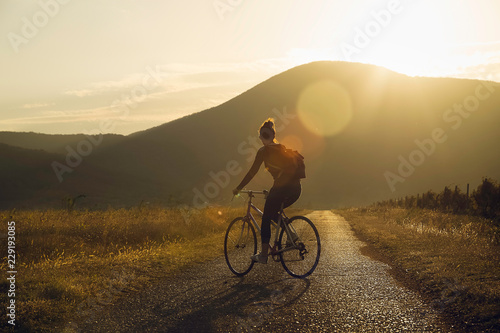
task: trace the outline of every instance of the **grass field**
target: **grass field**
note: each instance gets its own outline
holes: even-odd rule
[[[62,331],[70,322],[87,319],[124,294],[143,288],[155,280],[187,265],[207,260],[222,255],[224,232],[230,220],[244,212],[242,208],[213,207],[200,210],[177,208],[166,209],[150,207],[102,211],[77,211],[69,212],[62,210],[0,212],[2,224],[1,234],[6,234],[8,220],[16,222],[16,324],[17,331]],[[10,284],[5,278],[0,281],[0,304],[8,304],[7,292]],[[3,250],[1,270],[7,272],[7,240],[4,236],[1,240]],[[6,320],[1,320],[0,331],[8,327]]]
[[[146,207],[101,211],[44,210],[0,212],[1,234],[7,234],[8,222],[15,221],[16,231],[15,247],[16,253],[16,332],[76,332],[78,322],[91,320],[95,314],[121,297],[147,287],[159,279],[187,266],[222,256],[225,230],[232,219],[245,214],[245,208],[241,206],[237,208],[221,207],[209,207],[202,209]],[[4,279],[0,281],[0,304],[9,304],[8,290],[11,283]],[[0,243],[4,252],[0,266],[2,272],[7,272],[7,237],[2,237]],[[5,319],[0,324],[0,331],[14,331]],[[290,209],[288,213],[294,215],[307,211]],[[1,317],[6,318],[4,311]]]
[[[462,328],[474,331],[488,330],[500,331],[500,228],[491,220],[463,215],[447,214],[425,209],[377,208],[361,209],[357,208],[334,211],[346,219],[359,237],[366,241],[387,259],[398,270],[422,292],[432,300],[433,304],[447,316],[459,322]]]

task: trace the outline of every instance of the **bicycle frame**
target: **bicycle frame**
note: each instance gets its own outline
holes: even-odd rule
[[[295,244],[296,240],[293,240],[292,233],[291,226],[286,223],[284,223],[283,219],[288,219],[283,210],[283,205],[282,205],[279,213],[279,217],[278,222],[271,221],[271,225],[275,227],[276,232],[275,233],[274,246],[272,247],[271,254],[275,255],[287,251],[292,250],[297,248],[297,245]],[[254,196],[254,194],[264,194],[267,198],[268,191],[252,191],[242,190],[241,193],[246,193],[249,197],[246,214],[244,218],[253,224],[253,225],[260,234],[261,230],[260,226],[257,222],[252,214],[252,209],[258,214],[262,217],[264,213],[257,207],[252,203],[252,199]],[[288,238],[292,240],[292,246],[288,246],[279,250],[275,249],[277,242],[278,244],[278,239],[280,228],[283,228],[283,226]]]

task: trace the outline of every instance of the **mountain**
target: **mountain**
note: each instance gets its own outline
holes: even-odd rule
[[[465,187],[469,182],[474,188],[484,176],[500,179],[500,153],[496,146],[500,140],[500,133],[496,128],[500,118],[500,85],[496,83],[462,79],[409,77],[372,65],[341,62],[315,62],[293,68],[269,79],[221,105],[120,139],[107,146],[103,145],[87,153],[84,146],[73,146],[73,154],[57,155],[51,163],[44,165],[43,175],[51,178],[52,185],[42,190],[56,197],[83,192],[88,196],[81,204],[94,205],[133,205],[145,200],[167,203],[174,201],[199,206],[205,203],[226,204],[230,202],[232,189],[238,184],[250,166],[259,143],[257,129],[268,116],[276,119],[278,141],[298,150],[305,156],[307,177],[303,182],[302,205],[327,208],[371,203],[378,200],[399,197],[455,184]],[[269,188],[272,183],[270,176],[262,170],[248,188]],[[23,175],[25,191],[41,191],[29,187],[30,182],[36,184],[39,177],[26,171]],[[54,160],[59,164],[60,183],[53,167]],[[10,182],[6,189],[16,187]]]

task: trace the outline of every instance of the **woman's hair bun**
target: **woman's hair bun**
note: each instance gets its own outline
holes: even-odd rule
[[[272,118],[268,118],[261,126],[259,129],[259,135],[266,139],[274,139],[275,137],[275,128],[274,119]]]
[[[267,120],[263,123],[262,127],[273,128],[274,128],[274,119],[270,118],[267,119],[269,120]]]

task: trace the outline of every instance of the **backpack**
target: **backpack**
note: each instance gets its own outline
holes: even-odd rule
[[[266,167],[271,167],[280,170],[280,177],[284,174],[293,179],[299,179],[306,178],[305,171],[305,167],[304,158],[298,151],[291,149],[286,148],[285,146],[281,145],[279,152],[279,165],[267,163]]]

